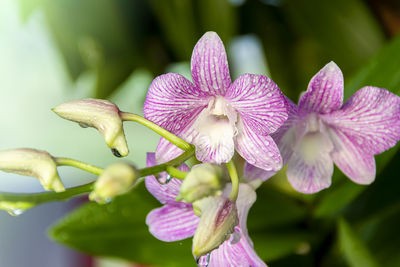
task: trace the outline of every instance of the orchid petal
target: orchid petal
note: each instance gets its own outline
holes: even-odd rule
[[[375,178],[376,170],[375,162],[374,157],[372,154],[365,153],[361,147],[357,144],[343,132],[337,129],[332,128],[328,130],[334,147],[331,157],[340,170],[353,181],[360,184],[369,184],[373,182]]]
[[[245,180],[250,182],[259,179],[263,181],[265,181],[271,177],[275,174],[276,174],[276,171],[266,171],[262,169],[250,164],[247,161],[244,166],[244,178]]]
[[[154,175],[150,175],[145,178],[145,184],[148,191],[163,204],[172,203],[179,203],[175,201],[176,196],[179,194],[179,190],[182,183],[182,181],[173,177],[168,183],[164,184],[160,184]],[[147,153],[147,167],[153,166],[156,164],[155,157],[155,153]],[[186,164],[183,164],[178,168],[184,171],[190,171]],[[167,174],[165,172],[158,175],[166,177],[160,177],[161,179],[164,178],[166,179]]]
[[[385,89],[374,87],[364,87],[356,92],[343,106],[341,109],[323,117],[325,122],[340,130],[360,149],[364,150],[368,154],[378,154],[394,146],[400,138],[400,97],[392,93]]]
[[[247,161],[251,164],[263,169],[267,171],[279,171],[282,167],[282,159],[279,152],[278,148],[273,139],[269,136],[262,136],[255,133],[251,128],[247,126],[245,120],[242,125],[243,126],[239,127],[239,132],[235,139],[236,148],[239,154]]]
[[[231,239],[224,242],[219,248],[212,251],[209,257],[209,267],[217,267],[246,266],[251,266],[258,267],[267,266],[258,256],[249,242],[239,227],[235,228],[236,233],[234,234],[238,234],[240,239],[238,242],[235,242],[233,234]],[[200,264],[207,261],[207,256],[202,256],[199,262]]]
[[[293,151],[292,147],[293,147],[295,140],[295,130],[293,126],[299,122],[299,111],[297,105],[295,104],[289,99],[286,96],[285,98],[288,108],[289,114],[288,118],[280,128],[275,132],[271,134],[271,136],[277,145],[280,151],[282,159],[284,164],[286,164],[291,156]]]
[[[195,85],[202,91],[212,95],[224,95],[231,83],[227,57],[224,46],[218,35],[214,32],[206,32],[197,43],[193,51],[191,61],[191,65],[192,77]]]
[[[149,88],[143,110],[146,118],[157,124],[167,130],[174,133],[186,127],[194,117],[196,117],[202,109],[206,107],[208,103],[207,97],[203,92],[199,90],[189,81],[181,75],[178,74],[168,73],[155,78]]]
[[[262,135],[267,135],[277,130],[284,122],[288,117],[288,112],[284,96],[277,85],[272,80],[265,76],[262,75],[246,74],[239,77],[231,86],[224,97],[230,102],[231,106],[239,112],[242,120],[246,121],[246,124],[256,133]]]
[[[163,241],[167,242],[181,240],[193,236],[196,230],[199,221],[199,217],[197,217],[194,213],[191,205],[187,204],[188,206],[184,208],[183,207],[168,205],[153,210],[147,215],[146,219],[146,223],[149,227],[149,231],[157,238]]]
[[[343,100],[343,75],[340,69],[334,62],[330,62],[319,71],[311,80],[308,86],[307,90],[301,97],[298,104],[299,108],[308,111],[312,112],[312,111],[320,113],[329,113],[340,108],[342,104]]]
[[[297,143],[293,153],[288,161],[287,174],[288,179],[294,189],[300,192],[308,194],[317,192],[330,186],[333,172],[333,163],[329,153],[334,148],[328,137],[321,133],[317,132],[318,133],[310,133],[305,136]]]

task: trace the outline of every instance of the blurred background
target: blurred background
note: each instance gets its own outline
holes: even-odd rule
[[[181,73],[190,79],[190,56],[195,43],[207,31],[217,31],[227,49],[232,79],[247,72],[269,75],[288,97],[296,102],[301,91],[305,90],[311,77],[329,61],[335,61],[344,73],[346,98],[365,85],[384,87],[396,94],[400,93],[400,37],[396,36],[400,29],[400,1],[393,0],[148,0],[1,0],[0,5],[0,149],[30,147],[45,150],[56,156],[70,157],[103,167],[116,161],[97,132],[92,129],[83,129],[71,122],[59,118],[49,109],[65,101],[88,97],[112,99],[122,110],[141,114],[147,89],[153,78],[165,72]],[[248,226],[258,254],[271,266],[400,266],[400,202],[399,155],[397,146],[377,157],[377,180],[370,186],[355,185],[336,169],[332,187],[312,196],[293,192],[283,173],[279,173],[258,190],[258,200],[250,212]],[[135,263],[152,266],[194,266],[189,240],[167,244],[157,240],[149,234],[144,219],[149,210],[160,205],[140,187],[136,192],[120,198],[108,205],[87,204],[50,229],[52,242],[46,234],[47,229],[74,208],[86,202],[84,197],[61,203],[50,203],[28,210],[19,216],[11,216],[5,212],[0,212],[0,267],[54,267],[131,266]],[[158,140],[157,136],[140,125],[124,125],[131,152],[127,159],[140,167],[144,166],[146,152],[154,150]],[[0,172],[0,192],[41,192],[42,188],[36,179]],[[59,172],[65,186],[75,186],[92,181],[95,177],[64,166]]]

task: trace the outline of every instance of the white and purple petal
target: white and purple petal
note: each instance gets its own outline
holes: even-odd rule
[[[148,191],[163,204],[167,204],[176,203],[181,203],[174,200],[179,193],[179,189],[183,181],[175,178],[170,179],[169,183],[164,184],[160,184],[154,175],[149,175],[151,176],[146,176],[145,180],[145,184]],[[156,165],[155,154],[153,153],[147,153],[147,165],[148,167]],[[186,164],[183,164],[178,168],[184,171],[190,171]],[[159,174],[160,179],[166,180],[166,177],[160,177],[163,176],[167,176],[166,172]]]
[[[243,121],[256,133],[262,135],[267,135],[276,131],[284,122],[288,117],[288,110],[284,96],[277,85],[272,80],[265,76],[262,75],[246,74],[239,77],[231,86],[226,93],[225,98],[229,102],[232,107],[238,111]]]
[[[330,62],[319,71],[311,80],[308,86],[307,90],[300,98],[298,106],[300,109],[311,112],[315,112],[323,114],[331,112],[338,109],[342,106],[343,98],[343,75],[340,69],[334,62]]]
[[[244,166],[244,173],[243,175],[245,180],[249,182],[259,179],[264,182],[275,174],[276,174],[276,171],[266,171],[263,169],[257,167],[247,162],[246,162]]]
[[[207,106],[209,96],[200,90],[184,77],[178,74],[168,73],[155,78],[149,88],[143,110],[145,117],[158,125],[171,132],[175,133],[185,128],[190,121],[195,117]]]
[[[352,142],[355,146],[371,155],[380,153],[394,146],[400,140],[400,97],[392,93],[385,89],[374,87],[364,87],[359,90],[347,101],[340,110],[334,112],[323,116],[324,121],[333,127],[338,129],[345,134]]]
[[[334,150],[332,151],[331,156],[334,162],[343,173],[347,176],[353,181],[360,184],[369,184],[373,182],[375,178],[376,170],[375,161],[373,155],[364,151],[350,138],[343,132],[337,129],[332,128],[328,130],[332,142],[334,146]]]
[[[238,134],[235,138],[235,144],[237,152],[247,161],[251,164],[255,166],[263,169],[267,171],[279,171],[282,167],[282,159],[278,148],[273,139],[269,136],[264,136],[256,134],[251,128],[247,126],[245,120],[242,125],[238,127],[239,129]]]
[[[196,87],[202,91],[211,95],[224,95],[231,83],[231,82],[226,52],[222,42],[218,35],[214,32],[206,32],[197,43],[193,51],[191,61],[191,69],[193,81]]]
[[[186,207],[169,205],[164,205],[163,207],[152,210],[146,217],[146,223],[149,227],[149,231],[157,238],[163,241],[167,242],[181,240],[193,236],[196,230],[199,221],[199,217],[194,214],[192,206],[189,203]]]

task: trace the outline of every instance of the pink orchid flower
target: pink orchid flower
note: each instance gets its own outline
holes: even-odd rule
[[[311,79],[307,90],[301,97],[297,106],[288,99],[289,117],[282,127],[273,136],[279,147],[284,161],[288,163],[287,176],[290,183],[298,191],[304,193],[314,193],[330,186],[334,162],[340,170],[353,181],[360,184],[369,184],[374,181],[376,172],[374,156],[394,146],[400,138],[400,98],[386,89],[368,86],[360,89],[348,100],[343,105],[343,76],[339,67],[331,61]]]
[[[160,184],[154,176],[146,176],[145,183],[148,191],[161,202],[165,206],[152,210],[147,216],[146,221],[150,231],[156,238],[168,242],[182,240],[193,236],[201,219],[196,216],[191,203],[178,202],[174,200],[179,193],[179,189],[182,181],[174,178],[167,184]],[[230,238],[221,244],[218,248],[213,250],[209,255],[202,256],[199,260],[199,266],[218,267],[244,266],[263,267],[267,265],[258,257],[253,248],[253,244],[248,234],[246,224],[248,212],[250,208],[256,200],[256,194],[253,187],[251,186],[251,182],[256,179],[264,180],[261,176],[264,172],[257,168],[250,165],[246,165],[244,177],[251,177],[246,181],[250,184],[240,183],[239,194],[236,203],[238,212],[239,222]],[[148,153],[147,165],[151,166],[155,164],[155,153]],[[181,170],[188,170],[187,165],[182,165]]]
[[[228,162],[234,154],[235,149],[248,162],[260,168],[270,171],[278,171],[282,166],[282,160],[278,149],[274,141],[269,135],[277,130],[288,117],[286,102],[282,93],[276,84],[264,75],[244,74],[232,83],[229,71],[226,53],[222,41],[215,32],[206,32],[198,42],[193,51],[191,62],[193,84],[181,75],[170,73],[157,77],[150,86],[144,106],[144,114],[146,118],[195,145],[196,149],[196,157],[203,162],[210,162],[219,164]],[[164,162],[183,152],[162,138],[157,150],[157,162]]]

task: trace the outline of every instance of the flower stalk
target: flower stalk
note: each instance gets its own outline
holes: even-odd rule
[[[154,123],[136,114],[131,113],[127,112],[120,112],[120,116],[123,121],[131,121],[139,123],[152,130],[166,139],[173,144],[185,151],[190,150],[192,146],[188,143],[182,139]]]
[[[232,160],[226,164],[228,172],[229,173],[232,184],[232,189],[230,194],[228,198],[232,201],[236,201],[239,191],[239,179],[237,171],[235,165]]]
[[[55,162],[56,162],[57,166],[69,166],[81,169],[82,170],[89,172],[93,174],[98,175],[102,174],[103,170],[103,169],[80,161],[69,158],[63,158],[59,157],[61,158],[54,158]]]

